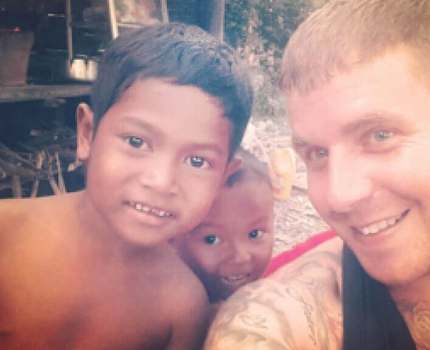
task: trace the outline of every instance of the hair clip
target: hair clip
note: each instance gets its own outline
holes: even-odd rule
[[[269,155],[270,162],[269,163],[269,171],[271,179],[273,194],[275,199],[281,201],[287,200],[290,196],[296,172],[296,168],[295,155],[293,150],[289,146],[284,148],[277,148],[271,151]]]
[[[268,165],[270,178],[272,186],[273,194],[275,199],[281,201],[285,201],[289,198],[295,177],[296,171],[296,161],[295,154],[291,147],[277,147],[268,152],[262,142],[257,133],[257,128],[249,122],[242,144],[242,147],[253,154]]]

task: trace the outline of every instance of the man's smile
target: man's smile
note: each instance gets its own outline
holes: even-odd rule
[[[393,227],[399,223],[408,214],[410,210],[408,209],[404,211],[399,215],[394,216],[374,222],[370,224],[360,227],[353,227],[354,232],[358,233],[365,236],[371,236],[376,235],[388,229]]]

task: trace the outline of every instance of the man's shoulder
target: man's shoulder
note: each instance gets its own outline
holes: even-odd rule
[[[341,260],[343,243],[341,239],[336,237],[314,248],[290,263],[280,268],[267,278],[278,282],[291,284],[309,279],[316,281],[324,287],[329,289],[336,288],[340,289],[342,272]]]
[[[255,282],[242,288],[222,306],[212,326],[205,348],[209,350],[224,349],[299,349],[340,349],[341,325],[340,282],[340,261],[341,243],[334,244],[309,252],[292,263],[281,268],[269,277]]]

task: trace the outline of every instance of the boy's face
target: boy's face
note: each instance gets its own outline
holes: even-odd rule
[[[271,257],[273,242],[273,196],[269,185],[252,181],[241,183],[229,188],[224,187],[214,204],[205,220],[196,228],[182,239],[179,245],[183,257],[201,279],[207,288],[212,301],[226,298],[241,286],[259,278],[264,271]]]
[[[407,285],[430,272],[430,92],[427,72],[420,72],[422,80],[416,77],[412,57],[406,48],[390,51],[368,63],[359,65],[349,72],[338,75],[328,83],[305,95],[294,94],[289,97],[288,108],[295,140],[295,147],[307,165],[310,198],[321,215],[345,240],[370,275],[388,285]]]
[[[223,116],[223,109],[214,99],[196,87],[175,85],[158,79],[135,81],[110,108],[101,120],[96,133],[92,136],[93,124],[91,110],[86,106],[80,106],[78,113],[78,157],[87,161],[87,184],[86,195],[100,222],[106,223],[105,227],[130,242],[145,246],[150,246],[163,242],[176,235],[187,232],[198,224],[206,215],[218,190],[233,163],[228,163],[230,131],[229,121]]]

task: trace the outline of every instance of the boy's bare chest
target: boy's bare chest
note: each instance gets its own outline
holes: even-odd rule
[[[0,281],[0,348],[15,349],[137,349],[143,348],[162,349],[168,340],[169,330],[168,321],[162,311],[156,289],[146,287],[140,283],[124,283],[123,276],[106,271],[104,275],[96,275],[87,271],[76,273],[65,270],[60,274],[56,275],[47,267],[45,277],[39,272],[33,278],[26,273],[18,272],[15,277],[9,276],[8,282]]]

